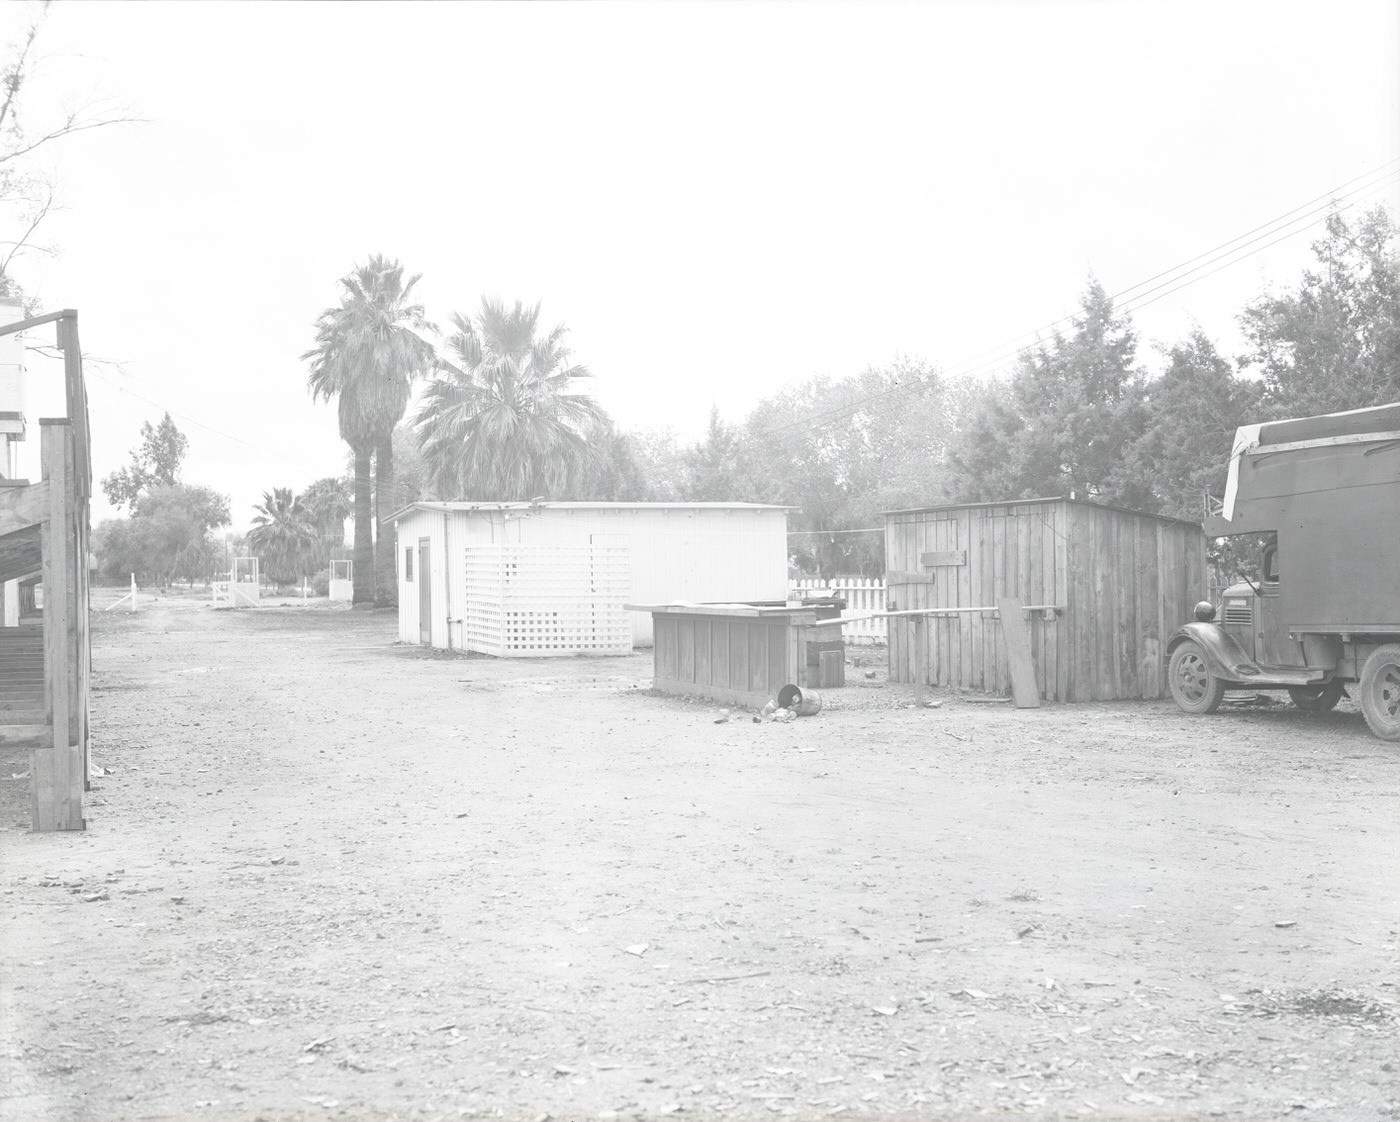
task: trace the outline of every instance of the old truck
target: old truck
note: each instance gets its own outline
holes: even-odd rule
[[[1258,550],[1258,575],[1225,588],[1218,607],[1206,601],[1196,606],[1196,619],[1171,634],[1167,648],[1169,686],[1179,708],[1192,713],[1212,713],[1229,690],[1286,690],[1299,708],[1316,712],[1331,709],[1350,687],[1373,734],[1386,741],[1400,742],[1400,403],[1355,411],[1245,426],[1236,432],[1223,505],[1203,523],[1207,537],[1253,539]]]

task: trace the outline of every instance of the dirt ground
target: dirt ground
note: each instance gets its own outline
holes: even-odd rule
[[[913,710],[909,691],[855,666],[820,714],[783,726],[649,693],[650,658],[505,661],[435,655],[396,642],[392,615],[310,608],[229,612],[171,599],[95,616],[93,759],[110,773],[94,780],[83,834],[30,834],[25,752],[0,757],[0,970],[0,1121],[443,1119],[823,1118],[1400,1119],[1400,751],[1371,738],[1354,707],[1316,718],[1278,704],[1189,718],[1166,703],[1057,706],[1025,711],[941,694],[939,708]]]

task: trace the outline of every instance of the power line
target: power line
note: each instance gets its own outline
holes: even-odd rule
[[[1115,301],[1161,277],[1181,272],[1180,276],[1126,300],[1121,310],[1128,312],[1146,306],[1304,231],[1333,210],[1344,211],[1400,179],[1400,170],[1384,170],[1400,163],[1397,158],[1230,240],[1110,296]],[[926,385],[902,383],[839,406],[763,430],[762,437],[775,438],[779,450],[787,445],[782,437],[793,431],[809,432],[850,417],[872,402],[930,388]],[[993,368],[1026,353],[1034,345],[1016,346],[1018,341],[1074,320],[1071,314],[944,369],[942,373],[976,373]],[[1278,237],[1239,255],[1198,276],[1191,274],[1288,226],[1297,226]],[[1347,192],[1341,189],[1378,174],[1382,178]],[[681,462],[682,456],[657,466],[666,467]],[[978,361],[988,356],[1000,356],[984,362]],[[1251,237],[1263,229],[1269,233]],[[1317,200],[1329,200],[1320,206]],[[1299,211],[1308,212],[1295,218]],[[1337,204],[1350,196],[1350,201]],[[1152,299],[1141,298],[1153,294]]]
[[[194,418],[176,411],[117,382],[96,370],[91,369],[87,371],[119,392],[135,398],[189,424],[193,425],[244,449],[316,471],[322,470],[320,466],[251,442],[224,432]]]

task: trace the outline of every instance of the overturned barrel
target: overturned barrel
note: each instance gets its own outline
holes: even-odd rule
[[[822,707],[821,695],[812,689],[803,690],[794,684],[786,684],[779,689],[776,700],[779,708],[792,709],[799,716],[815,715]]]

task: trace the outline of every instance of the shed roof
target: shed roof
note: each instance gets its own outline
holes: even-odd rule
[[[778,505],[741,502],[625,502],[547,501],[535,502],[521,501],[499,502],[461,501],[420,501],[412,503],[389,515],[387,521],[396,521],[415,510],[445,512],[480,512],[491,513],[548,510],[570,511],[579,510],[675,510],[762,511],[785,512],[798,508]]]
[[[918,514],[999,507],[1044,505],[1061,503],[1142,517],[1152,518],[1161,521],[1199,527],[1199,522],[1166,515],[1156,514],[1084,500],[1065,497],[1044,497],[1040,498],[1001,500],[975,503],[951,504],[885,511],[880,513],[887,518],[896,515]]]

